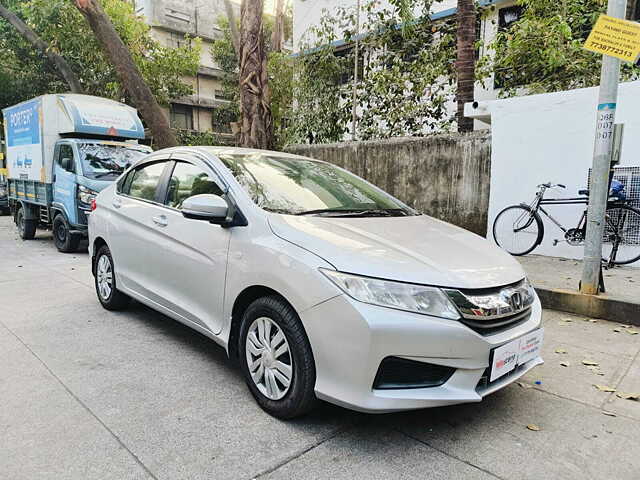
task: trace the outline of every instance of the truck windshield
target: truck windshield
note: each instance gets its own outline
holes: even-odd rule
[[[82,166],[83,173],[86,177],[95,179],[113,177],[120,175],[124,170],[135,163],[141,158],[152,151],[147,147],[135,145],[120,145],[93,143],[83,143],[78,145],[78,149]]]

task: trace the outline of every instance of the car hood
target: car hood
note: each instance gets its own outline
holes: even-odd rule
[[[516,282],[524,278],[525,274],[519,263],[511,256],[480,236],[425,215],[406,217],[389,217],[343,218],[314,216],[297,216],[272,214],[268,219],[272,229],[276,235],[321,257],[333,265],[337,270],[367,276],[435,286],[474,289],[500,286]]]

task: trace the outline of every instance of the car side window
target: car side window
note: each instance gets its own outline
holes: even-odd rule
[[[123,185],[122,193],[126,194],[132,197],[150,201],[154,201],[157,189],[159,185],[162,174],[167,162],[160,162],[144,165],[132,171],[127,177]]]
[[[59,165],[65,170],[71,173],[75,173],[75,163],[73,149],[71,145],[67,144],[60,145],[56,162]]]
[[[195,165],[184,162],[177,162],[169,182],[165,204],[176,209],[181,209],[183,201],[192,196],[202,194],[209,194],[222,195],[223,192],[216,181],[203,169]]]

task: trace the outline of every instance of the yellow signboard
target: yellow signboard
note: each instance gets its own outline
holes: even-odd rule
[[[605,15],[601,15],[596,23],[587,40],[584,46],[585,49],[598,53],[619,58],[624,61],[636,63],[640,57],[640,23],[621,19]]]

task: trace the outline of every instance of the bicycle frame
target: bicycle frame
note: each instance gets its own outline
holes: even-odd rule
[[[542,205],[555,205],[588,204],[588,198],[584,197],[579,197],[560,199],[553,198],[547,199],[543,198],[547,187],[541,187],[539,191],[536,194],[536,198],[528,207],[532,209],[532,213],[541,212],[566,234],[569,231],[561,223],[542,207]],[[587,209],[585,209],[577,226],[576,229],[582,229],[586,224]],[[531,219],[524,228],[516,230],[519,231],[529,226],[532,219]]]
[[[516,230],[516,232],[523,230],[531,225],[535,213],[540,212],[555,224],[565,234],[569,233],[569,229],[565,228],[561,223],[542,207],[542,205],[574,205],[579,204],[588,205],[588,197],[577,197],[560,199],[554,198],[545,199],[544,196],[548,187],[542,185],[536,194],[536,198],[530,205],[521,204],[530,208],[532,213],[531,217],[523,227]],[[614,235],[618,237],[618,227],[625,222],[626,216],[618,219],[617,226],[613,223],[609,215],[605,215],[605,221],[609,224]],[[607,267],[612,267],[618,251],[619,243],[618,238],[613,240],[612,252],[609,259]],[[586,234],[586,223],[588,210],[585,208],[577,225],[574,230],[583,230]],[[608,210],[610,203],[608,203],[607,210]],[[623,201],[622,204],[627,203]]]

